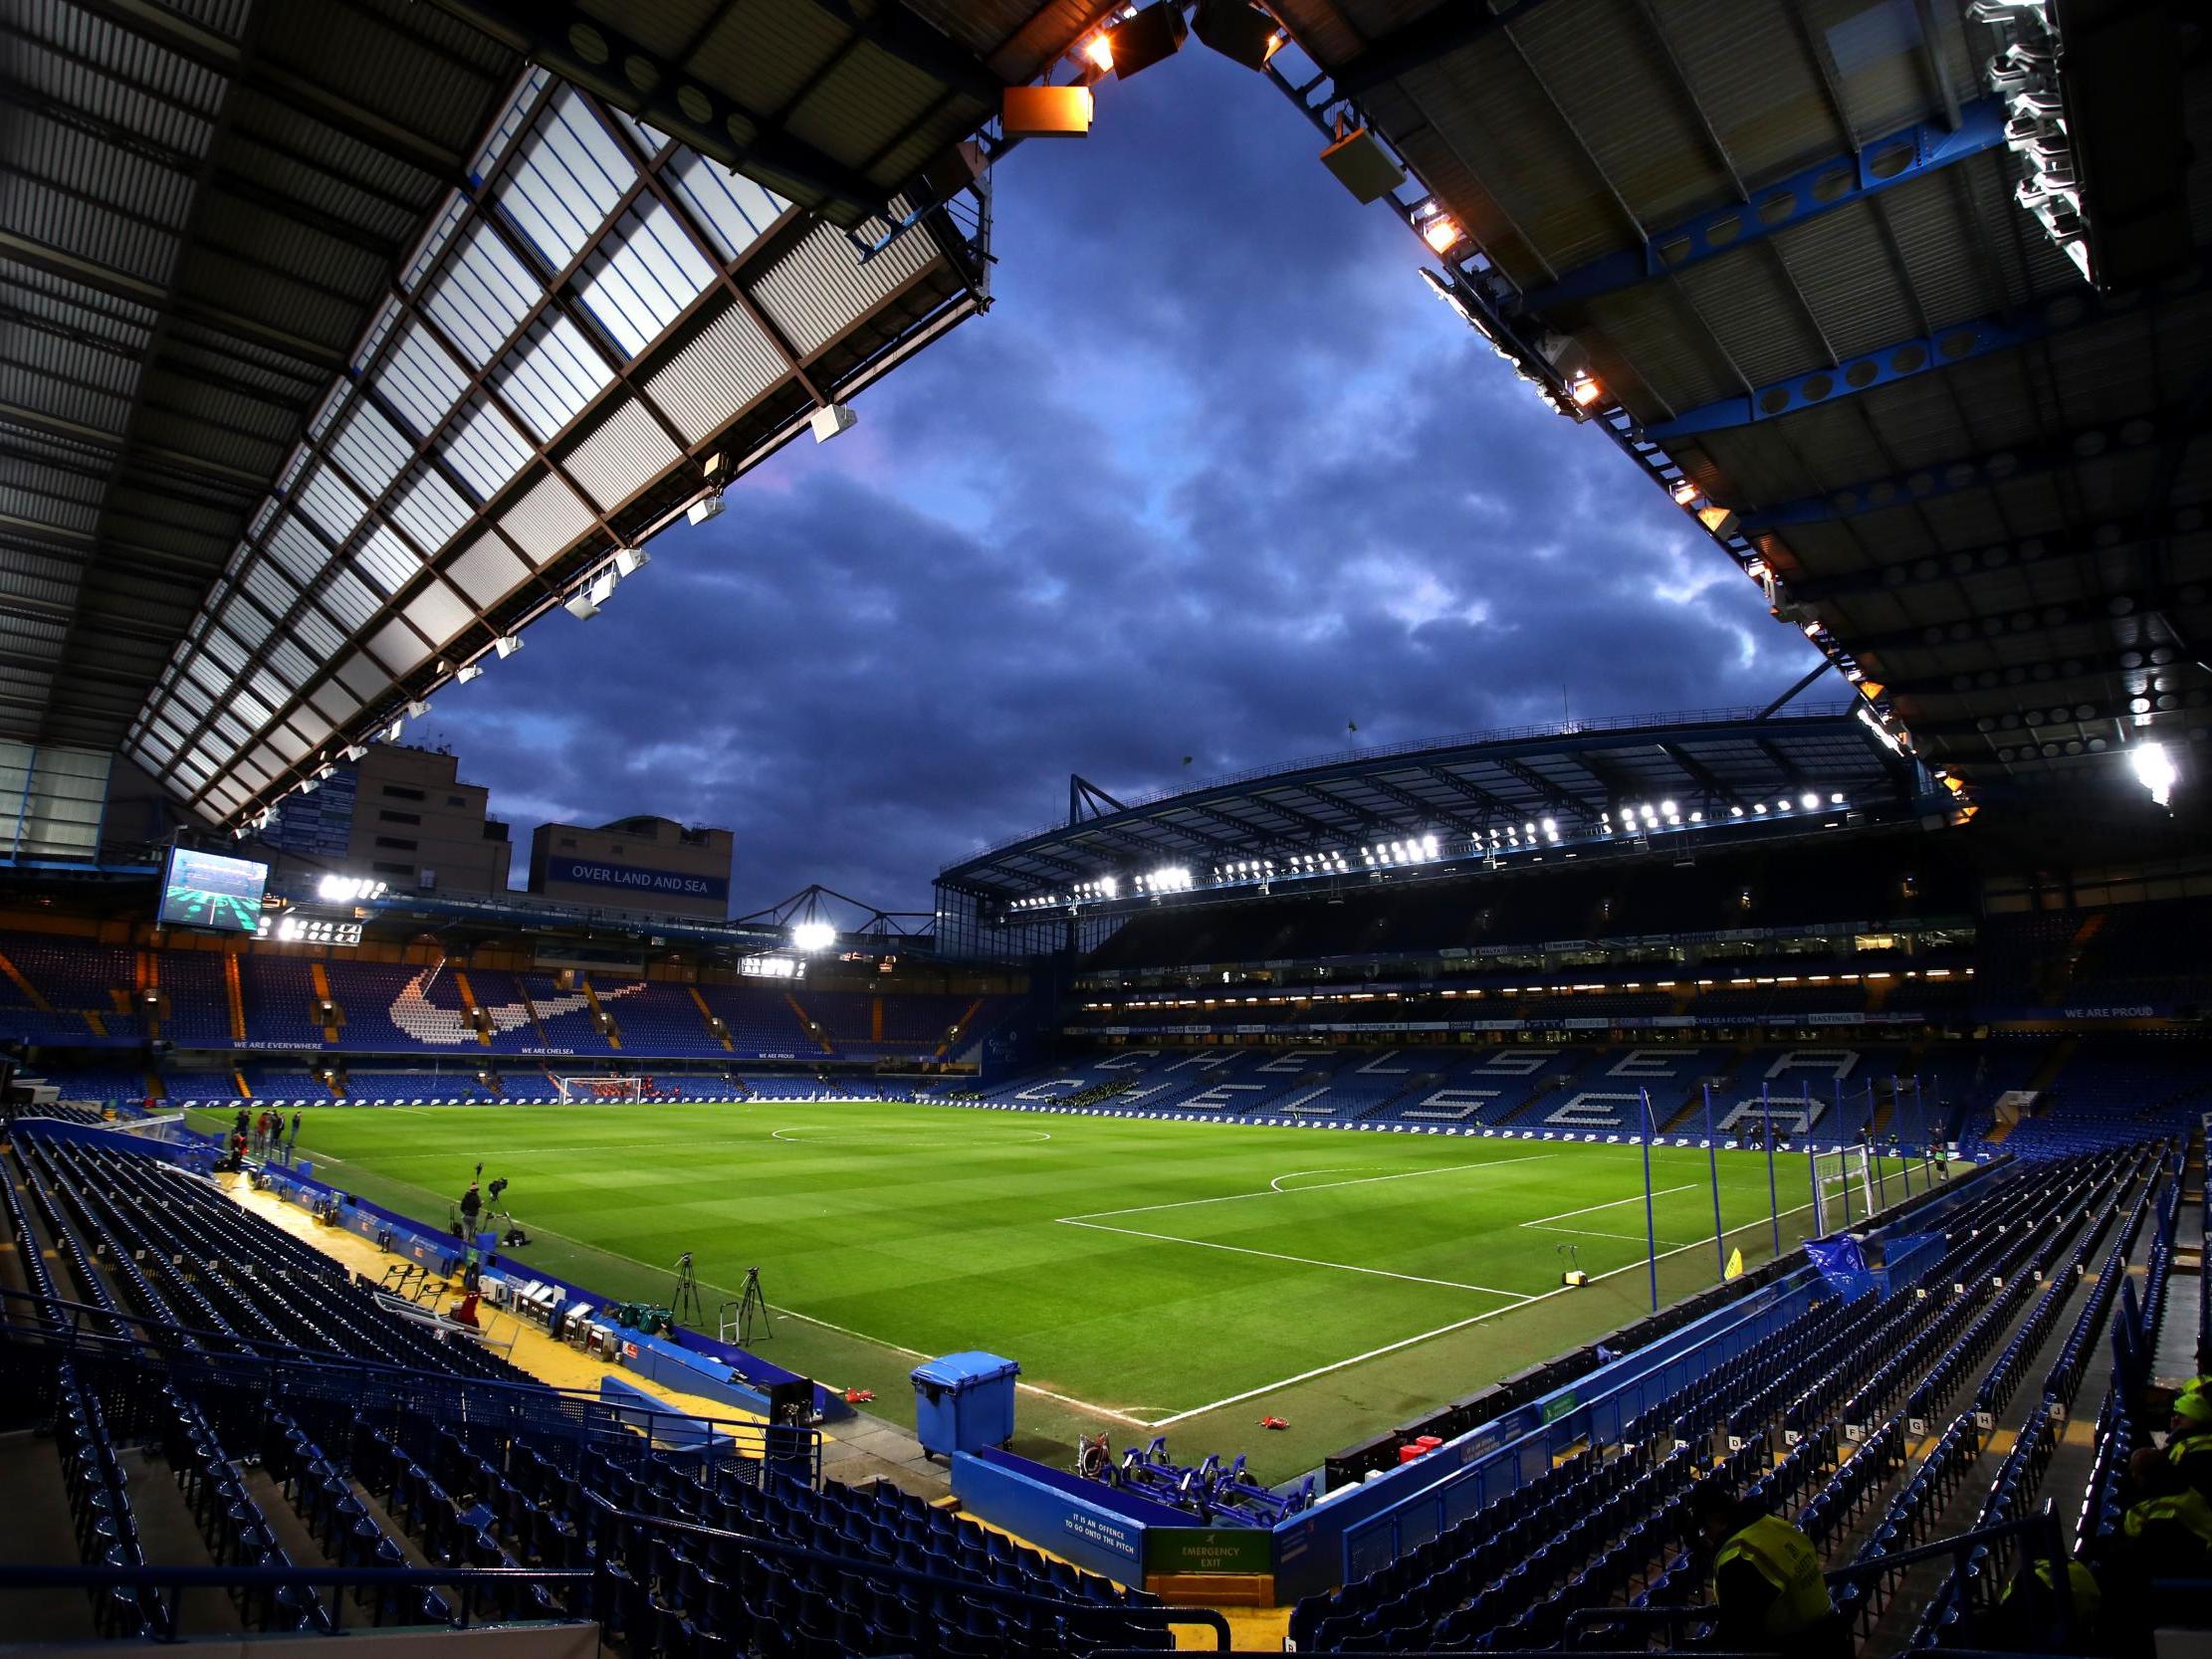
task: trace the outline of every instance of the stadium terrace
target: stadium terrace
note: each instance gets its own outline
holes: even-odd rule
[[[185,1642],[262,1652],[661,1659],[1099,1659],[1139,1652],[2027,1655],[2201,1653],[2212,1628],[2206,1140],[2212,1117],[2212,529],[2210,56],[2188,8],[2054,0],[1888,3],[1376,0],[813,0],[530,7],[497,0],[39,0],[9,13],[0,268],[0,1606],[12,1651],[99,1653]],[[1064,816],[950,846],[914,910],[812,886],[751,911],[740,835],[617,800],[517,843],[428,718],[617,617],[666,603],[656,537],[725,534],[783,447],[850,433],[879,383],[992,307],[994,180],[1113,122],[1198,60],[1295,110],[1282,158],[1401,230],[1406,290],[1504,395],[1630,478],[1812,667],[1765,706],[1582,720],[1274,759],[1173,786],[1070,773]],[[961,804],[863,801],[834,777],[785,813]],[[1084,682],[1109,699],[1128,666],[1093,655]],[[575,688],[624,665],[576,651]]]

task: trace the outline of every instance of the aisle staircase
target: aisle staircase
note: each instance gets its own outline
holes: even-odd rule
[[[710,1035],[717,1039],[726,1052],[735,1052],[735,1046],[728,1033],[726,1022],[714,1013],[696,984],[687,986],[690,996],[701,1014]]]

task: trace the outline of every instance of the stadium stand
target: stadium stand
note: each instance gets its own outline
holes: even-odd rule
[[[1603,1637],[1609,1609],[1627,1609],[1641,1643],[1644,1611],[1694,1602],[1701,1587],[1684,1497],[1694,1478],[1723,1478],[1797,1522],[1830,1565],[1856,1569],[1837,1596],[1856,1638],[1880,1651],[1953,1641],[2008,1582],[2018,1541],[1980,1552],[1973,1566],[1923,1582],[1884,1558],[1932,1539],[2018,1517],[2062,1471],[2084,1493],[2083,1542],[2114,1531],[2109,1472],[2123,1459],[2127,1375],[2115,1371],[2101,1334],[2131,1263],[2161,1285],[2180,1196],[2177,1145],[2159,1141],[2005,1168],[1943,1219],[1940,1256],[1916,1276],[1925,1285],[1974,1287],[1970,1294],[1920,1298],[1842,1289],[1765,1336],[1721,1370],[1688,1382],[1598,1442],[1401,1551],[1382,1568],[1295,1608],[1289,1634],[1299,1651],[1557,1647],[1577,1619]],[[2092,1469],[2055,1462],[2056,1430],[2081,1388],[2101,1383],[2110,1371]],[[2134,1340],[2159,1321],[2149,1301]]]
[[[55,1430],[43,1480],[62,1480],[85,1560],[123,1567],[147,1560],[138,1538],[157,1512],[178,1514],[205,1544],[204,1565],[361,1569],[352,1593],[294,1582],[266,1589],[246,1570],[233,1607],[193,1607],[145,1586],[95,1593],[90,1628],[99,1635],[163,1639],[231,1630],[274,1632],[455,1622],[462,1592],[424,1588],[411,1568],[510,1567],[481,1611],[506,1619],[596,1617],[640,1656],[751,1652],[804,1659],[887,1648],[958,1655],[1172,1646],[1152,1597],[1092,1577],[888,1486],[849,1487],[808,1475],[804,1461],[743,1453],[658,1450],[611,1411],[542,1386],[478,1343],[407,1317],[318,1251],[241,1209],[212,1186],[145,1155],[50,1139],[30,1127],[16,1137],[4,1192],[10,1238],[27,1264],[28,1296],[12,1299],[1,1364]]]

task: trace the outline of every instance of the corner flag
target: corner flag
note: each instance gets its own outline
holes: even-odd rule
[[[1732,1280],[1742,1276],[1745,1270],[1745,1266],[1739,1246],[1731,1252],[1724,1271],[1724,1280]]]

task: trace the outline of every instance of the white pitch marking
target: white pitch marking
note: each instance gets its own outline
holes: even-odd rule
[[[873,1337],[778,1305],[774,1311],[776,1316],[796,1318],[806,1323],[917,1358],[935,1357],[919,1349]],[[1143,1419],[1017,1380],[1015,1384],[1017,1388],[1097,1415],[1115,1419],[1140,1428],[1150,1426]]]
[[[1522,1302],[1536,1300],[1524,1294],[1476,1284],[1451,1281],[1280,1253],[1213,1241],[1193,1239],[1121,1227],[1104,1226],[1077,1218],[1058,1218],[1061,1223],[1107,1232],[1223,1251],[1410,1282],[1512,1298]]]
[[[1288,1195],[1353,1184],[1367,1184],[1469,1169],[1490,1168],[1555,1157],[1558,1153],[1542,1153],[1411,1170],[1388,1175],[1359,1177],[1345,1181],[1321,1182],[1309,1187],[1290,1189],[1270,1188],[1262,1190],[1083,1213],[1076,1216],[1055,1218],[1064,1222],[1077,1222],[1131,1213],[1143,1213],[1277,1195]]]
[[[1374,1349],[1154,1421],[1143,1426],[1156,1430],[1330,1373],[1519,1310],[1515,1307],[1489,1311],[1380,1347]],[[1591,1283],[1600,1282],[1647,1264],[1633,1261],[1622,1267],[1592,1277]],[[1524,1304],[1544,1301],[1567,1293],[1572,1287],[1562,1286],[1525,1300]],[[1658,1253],[1661,1259],[1689,1249],[1701,1248],[1707,1241],[1702,1240]],[[1792,1215],[1814,1207],[1808,1203],[1778,1213]],[[1730,1230],[1733,1234],[1750,1231],[1755,1221]]]
[[[1647,1236],[1596,1230],[1547,1226],[1539,1229],[1580,1237],[1593,1237],[1618,1240],[1641,1244],[1647,1243]],[[1674,1241],[1659,1239],[1658,1244],[1672,1245]],[[1522,1223],[1523,1227],[1535,1225],[1531,1223]]]
[[[1552,1215],[1521,1223],[1525,1227],[1539,1227],[1572,1217],[1614,1207],[1619,1207],[1639,1201],[1645,1196],[1640,1193],[1628,1197]],[[1660,1189],[1654,1193],[1654,1197],[1689,1190],[1699,1183],[1685,1183],[1676,1187]]]
[[[771,1132],[770,1138],[787,1143],[800,1144],[828,1141],[860,1139],[880,1141],[884,1137],[878,1133],[832,1126],[802,1126]],[[1051,1133],[1010,1126],[1005,1127],[988,1126],[989,1134],[971,1138],[969,1143],[980,1144],[995,1140],[1016,1137],[1029,1137],[1039,1141],[1050,1141]],[[911,1138],[927,1140],[936,1144],[948,1144],[943,1139],[916,1131]]]
[[[1305,1174],[1336,1173],[1351,1169],[1379,1167],[1371,1165],[1367,1166],[1332,1166],[1327,1168],[1288,1172],[1270,1180],[1269,1187],[1278,1192],[1285,1190],[1280,1183]]]

